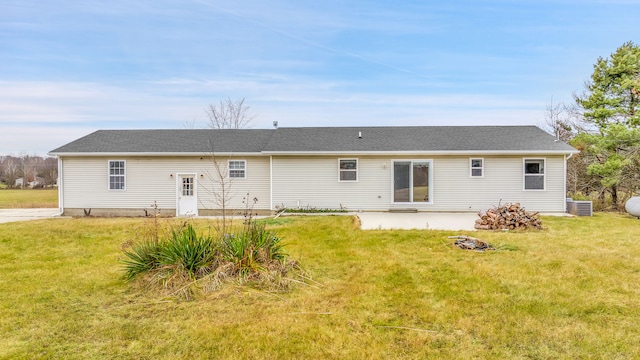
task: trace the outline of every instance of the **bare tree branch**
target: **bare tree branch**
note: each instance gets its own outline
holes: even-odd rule
[[[585,123],[580,111],[577,108],[575,104],[555,103],[552,98],[549,104],[546,105],[545,110],[545,117],[543,122],[539,124],[542,129],[552,134],[562,141],[567,142],[573,138],[578,133],[586,131]]]
[[[191,120],[185,120],[183,124],[183,127],[186,129],[195,129],[196,127],[196,119],[195,117]]]
[[[245,98],[234,100],[229,98],[220,101],[218,105],[210,104],[206,111],[209,121],[208,126],[213,129],[239,129],[248,127],[254,116],[249,113],[250,107],[245,105]]]

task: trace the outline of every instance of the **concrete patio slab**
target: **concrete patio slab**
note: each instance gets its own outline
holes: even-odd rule
[[[0,209],[0,223],[4,223],[22,221],[51,218],[59,214],[59,209],[55,208],[28,208],[24,209]]]
[[[413,229],[446,230],[454,230],[475,231],[474,227],[475,221],[478,217],[476,213],[430,213],[426,212],[412,213],[365,212],[357,213],[361,223],[361,229],[366,230],[379,230],[398,229],[402,230]]]

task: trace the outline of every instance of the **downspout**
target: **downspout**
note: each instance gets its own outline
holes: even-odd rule
[[[568,157],[564,154],[564,184],[563,182],[564,190],[563,192],[564,196],[564,213],[567,213],[567,186],[567,163],[569,159],[573,156],[573,153],[570,153]]]
[[[63,172],[63,162],[61,157],[58,157],[58,177],[57,181],[58,185],[58,194],[59,210],[59,214],[56,216],[62,216],[64,212],[64,186],[63,177],[64,179]]]
[[[272,211],[274,210],[273,205],[273,157],[271,154],[269,159],[270,161],[270,175],[269,182],[270,188],[269,186],[270,192],[270,210]]]

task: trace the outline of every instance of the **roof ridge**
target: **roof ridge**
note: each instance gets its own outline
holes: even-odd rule
[[[532,152],[571,153],[576,151],[564,142],[556,142],[556,138],[535,125],[480,125],[446,126],[408,126],[282,127],[275,129],[109,129],[96,131],[51,151],[51,154],[188,154],[210,151],[208,146],[212,141],[216,143],[216,152],[224,153],[263,154],[276,152],[304,154],[319,153],[391,153],[395,152],[434,153],[487,152],[514,153]]]

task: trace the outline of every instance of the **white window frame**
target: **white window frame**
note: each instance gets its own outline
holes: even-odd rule
[[[110,191],[126,191],[126,185],[127,181],[126,176],[126,170],[127,166],[126,164],[126,160],[108,160],[107,165],[107,189]],[[123,164],[123,174],[111,174],[111,163],[113,163],[114,162],[122,162]],[[120,189],[111,187],[111,179],[115,177],[122,177],[123,179],[123,187]]]
[[[358,158],[339,158],[338,161],[338,181],[341,182],[358,182],[359,178],[359,162]],[[355,161],[356,165],[355,169],[342,169],[341,166],[342,161]],[[351,180],[342,180],[342,176],[340,175],[347,172],[351,172],[355,173],[355,179]]]
[[[523,191],[546,191],[546,158],[523,158]],[[543,189],[526,189],[526,176],[532,177],[533,176],[541,176],[543,179]],[[526,167],[527,161],[542,161],[542,174],[527,174]]]
[[[472,178],[483,178],[484,176],[484,164],[485,166],[484,158],[470,158],[469,161],[469,166],[470,170],[469,175]],[[479,167],[474,167],[473,165],[473,161],[475,160],[480,160],[481,162],[481,166]],[[473,174],[473,170],[480,170],[481,174],[479,175],[475,175]]]
[[[227,177],[230,179],[246,179],[247,177],[247,161],[245,160],[228,160],[227,167]],[[244,167],[240,168],[232,168],[231,165],[233,163],[242,163]],[[242,171],[242,176],[232,176],[232,171]]]
[[[391,162],[391,201],[392,205],[404,204],[421,205],[433,205],[434,203],[433,177],[434,171],[434,163],[433,159],[393,159]],[[410,189],[409,199],[413,199],[413,169],[414,163],[428,163],[429,172],[428,175],[428,185],[429,187],[428,192],[429,202],[416,202],[412,201],[406,202],[396,202],[394,194],[395,190],[394,169],[396,162],[411,162],[410,171],[410,178],[411,180],[410,185]]]

